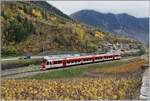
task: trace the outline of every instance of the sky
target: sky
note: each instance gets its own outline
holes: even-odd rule
[[[117,14],[122,13],[126,13],[133,16],[138,17],[148,17],[149,15],[149,1],[46,1],[49,3],[54,6],[60,10],[64,13],[68,15],[69,15],[80,10],[86,9],[90,9],[103,13],[112,13]]]

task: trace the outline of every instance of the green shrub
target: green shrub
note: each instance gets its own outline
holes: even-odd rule
[[[140,48],[139,55],[143,55],[145,53],[145,49],[144,48]]]
[[[2,50],[2,55],[16,55],[17,53],[17,48],[11,45],[10,46],[4,47]]]

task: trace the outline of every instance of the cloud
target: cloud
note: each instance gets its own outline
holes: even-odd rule
[[[46,1],[57,8],[66,14],[69,15],[80,10],[87,9],[91,9],[104,13],[116,13],[114,14],[123,13],[127,13],[134,16],[139,17],[148,17],[149,15],[149,1]]]

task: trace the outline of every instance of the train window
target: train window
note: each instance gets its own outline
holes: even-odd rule
[[[47,65],[51,65],[51,62],[47,62]]]
[[[53,61],[53,64],[61,64],[63,62],[61,61]]]
[[[57,64],[57,61],[53,61],[53,64]]]
[[[57,61],[57,64],[61,64],[63,62],[61,61]]]
[[[70,61],[67,61],[67,63],[70,63]]]

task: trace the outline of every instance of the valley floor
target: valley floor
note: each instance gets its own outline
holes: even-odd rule
[[[148,65],[148,60],[136,58],[134,59],[123,61],[117,61],[108,63],[98,64],[91,64],[87,66],[79,66],[80,68],[74,67],[76,68],[70,68],[51,71],[46,72],[27,77],[26,77],[19,79],[8,79],[2,80],[2,99],[9,100],[16,100],[14,99],[23,100],[53,100],[58,99],[65,100],[69,99],[80,100],[84,99],[87,100],[98,100],[102,99],[115,100],[125,100],[123,99],[130,100],[135,100],[139,99],[141,86],[142,84],[142,77],[145,70],[145,66],[144,68],[143,65]]]

